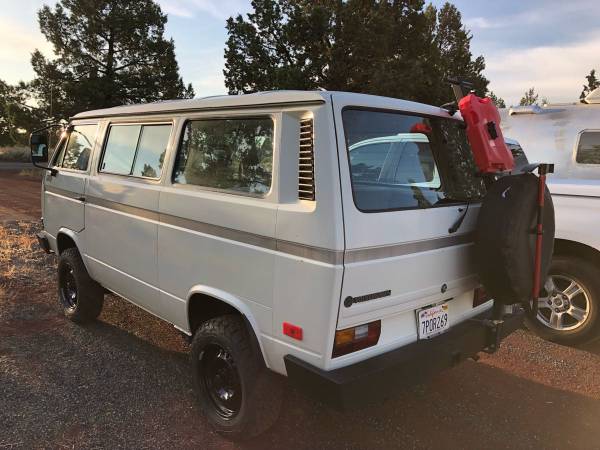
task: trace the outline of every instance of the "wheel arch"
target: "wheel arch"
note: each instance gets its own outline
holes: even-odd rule
[[[586,244],[579,242],[566,239],[555,239],[554,246],[554,256],[574,256],[583,258],[593,263],[600,269],[600,250]]]
[[[81,244],[80,239],[78,234],[72,230],[63,227],[58,230],[56,237],[56,241],[57,255],[59,255],[67,249],[70,248],[76,248],[80,254],[82,258],[85,267],[87,271],[91,274],[90,270],[83,252],[81,250]]]
[[[253,339],[253,343],[262,356],[265,365],[269,367],[262,341],[260,338],[260,329],[256,320],[249,307],[241,300],[235,296],[221,290],[207,286],[201,285],[196,285],[190,291],[187,298],[187,320],[190,333],[193,335],[197,328],[205,321],[218,316],[226,314],[239,314],[243,319]]]

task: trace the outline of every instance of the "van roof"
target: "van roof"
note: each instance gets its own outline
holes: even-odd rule
[[[166,113],[236,109],[242,108],[263,107],[278,105],[297,105],[320,104],[328,102],[333,95],[340,100],[356,102],[358,105],[365,104],[391,108],[432,115],[449,117],[448,112],[439,107],[399,99],[355,93],[328,91],[279,90],[240,95],[224,95],[182,100],[172,100],[149,103],[135,104],[81,112],[72,117],[72,119],[81,119]],[[460,118],[458,112],[454,118]]]
[[[265,106],[276,104],[322,103],[326,101],[326,92],[314,91],[291,91],[273,91],[239,95],[222,95],[180,100],[171,100],[121,106],[82,112],[75,115],[72,119],[92,118],[113,116],[162,113],[179,111],[221,109],[258,106]]]

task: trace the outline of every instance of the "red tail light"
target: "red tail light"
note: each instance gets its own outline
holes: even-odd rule
[[[379,339],[381,330],[381,321],[375,321],[370,323],[342,330],[336,331],[332,357],[337,357],[376,345]]]
[[[485,290],[483,287],[479,287],[474,290],[473,304],[473,308],[474,308],[485,303],[490,300],[490,299]]]

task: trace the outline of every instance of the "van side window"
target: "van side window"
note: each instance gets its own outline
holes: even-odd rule
[[[171,125],[163,124],[159,125],[112,125],[109,130],[102,163],[99,171],[114,174],[150,178],[160,178],[162,168],[171,130]]]
[[[97,124],[92,125],[76,125],[71,132],[68,139],[60,165],[64,168],[84,171],[87,170],[89,160],[94,144],[96,136]]]
[[[173,182],[178,183],[195,185],[257,196],[264,196],[271,188],[273,151],[273,121],[269,118],[247,118],[245,119],[196,120],[186,123],[173,175]]]
[[[600,164],[600,131],[586,131],[581,133],[577,150],[576,161],[581,164]]]

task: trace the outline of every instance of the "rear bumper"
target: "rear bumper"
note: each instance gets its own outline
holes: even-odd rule
[[[432,375],[474,356],[481,351],[494,352],[503,338],[522,326],[523,320],[523,312],[504,316],[501,324],[491,322],[491,310],[453,327],[447,332],[433,339],[420,341],[352,365],[329,371],[324,371],[288,354],[284,357],[288,378],[290,382],[306,394],[332,406],[342,409],[384,399],[403,387],[422,382]]]

